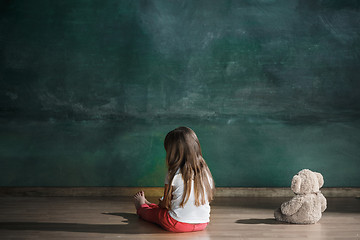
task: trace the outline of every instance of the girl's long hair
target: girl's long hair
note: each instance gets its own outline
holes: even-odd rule
[[[168,133],[164,141],[164,145],[166,152],[166,162],[168,167],[169,181],[169,187],[164,197],[166,207],[170,209],[170,205],[172,194],[172,181],[177,171],[180,170],[184,183],[184,189],[182,202],[180,204],[181,208],[187,202],[190,196],[192,184],[192,179],[194,183],[195,205],[198,206],[205,204],[207,199],[209,203],[213,199],[215,187],[211,173],[202,155],[200,144],[195,132],[191,129],[186,127],[179,127]]]

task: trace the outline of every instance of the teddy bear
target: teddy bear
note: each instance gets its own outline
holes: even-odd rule
[[[327,206],[327,202],[326,199],[320,191],[319,189],[323,186],[324,182],[323,177],[320,173],[314,172],[308,169],[303,169],[294,176],[292,180],[291,187],[292,190],[296,195],[289,201],[282,203],[281,207],[274,211],[274,215],[275,219],[279,221],[298,224],[313,224],[319,221],[321,217]]]

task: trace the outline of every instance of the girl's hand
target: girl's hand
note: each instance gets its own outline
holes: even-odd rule
[[[161,208],[166,208],[164,199],[163,198],[162,196],[160,199],[159,197],[159,202],[158,206]]]
[[[161,208],[166,208],[166,209],[168,208],[165,203],[166,202],[164,198],[165,197],[161,197],[159,200],[159,202],[158,206]],[[163,196],[166,196],[167,194],[167,193],[169,186],[168,184],[165,184],[164,188],[164,192]]]

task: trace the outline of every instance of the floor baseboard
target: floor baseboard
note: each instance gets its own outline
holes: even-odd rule
[[[0,197],[10,196],[43,197],[60,197],[64,196],[83,197],[103,197],[125,197],[134,195],[138,191],[142,190],[145,191],[146,195],[150,197],[158,197],[163,195],[163,187],[0,187]],[[253,188],[231,187],[217,187],[215,195],[217,197],[291,197],[295,194],[288,188]],[[360,197],[360,188],[322,188],[321,190],[325,197]]]

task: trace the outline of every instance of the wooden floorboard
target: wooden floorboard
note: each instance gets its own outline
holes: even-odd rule
[[[136,216],[131,198],[125,197],[1,197],[0,202],[0,239],[109,239],[252,239],[360,239],[360,200],[355,198],[328,198],[328,208],[319,223],[312,225],[304,225],[284,224],[277,222],[273,219],[273,210],[289,198],[218,198],[212,203],[211,222],[206,230],[202,232],[174,234],[166,232],[156,225],[145,222]],[[148,200],[154,201],[155,197]]]

